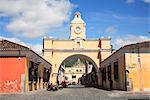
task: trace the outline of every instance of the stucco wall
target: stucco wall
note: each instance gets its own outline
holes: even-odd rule
[[[73,43],[76,43],[72,40],[67,39],[69,40],[65,40],[61,39],[63,40],[59,39],[61,40],[57,39],[59,40],[55,39],[57,40],[53,39],[44,39],[43,43],[44,41],[44,49],[73,49],[75,44]],[[99,49],[98,44],[99,44],[99,40],[98,39],[96,40],[82,40],[83,48],[86,49]],[[110,45],[110,39],[101,39],[101,46],[102,44],[101,49],[110,49],[111,48]]]
[[[10,58],[0,58],[0,92],[21,92],[22,86],[22,79],[23,77],[21,76],[25,74],[26,58],[22,58],[20,59],[16,58],[12,58],[8,57]]]
[[[138,54],[136,53],[127,53],[125,54],[126,56],[126,68],[129,72],[129,78],[132,80],[133,90],[136,91],[140,89],[140,85],[141,83],[141,88],[146,91],[149,90],[150,92],[150,76],[149,78],[150,74],[150,54],[148,53],[140,53],[140,60],[141,68],[140,68],[138,60]]]
[[[112,57],[108,59],[101,63],[100,69],[101,68],[106,68],[106,81],[103,81],[104,88],[109,89],[110,89],[110,81],[108,79],[108,72],[107,74],[108,70],[107,66],[111,65],[111,79],[113,84],[112,85],[112,89],[118,89],[125,90],[125,75],[124,77],[125,73],[125,67],[124,63],[125,65],[124,59],[124,55],[122,54],[120,55],[116,54],[115,57],[117,58]],[[116,81],[114,78],[114,62],[118,61],[116,62],[118,62],[118,77],[119,77]],[[99,80],[103,80],[101,79],[102,77],[102,75],[101,75]],[[102,86],[102,84],[100,81],[100,86]]]
[[[69,33],[73,33],[71,35],[71,39],[75,39],[76,37],[80,37],[85,39],[87,37],[85,35],[86,31],[84,23],[82,24],[83,23],[79,24],[75,23],[76,24],[71,24],[70,27],[71,31],[70,29],[71,32]],[[75,31],[75,29],[77,26],[81,28],[82,32],[80,34],[76,34]]]
[[[109,56],[110,54],[110,39],[103,39],[101,40],[102,46],[102,48],[100,48],[98,47],[99,43],[99,40],[82,40],[81,39],[83,48],[75,48],[75,40],[65,40],[53,39],[45,38],[43,41],[44,47],[43,45],[44,49],[43,47],[44,52],[43,53],[43,57],[52,64],[52,69],[51,80],[56,82],[56,79],[59,67],[60,67],[60,65],[67,57],[80,54],[80,55],[84,55],[89,57],[90,58],[96,63],[98,69],[99,63],[99,59],[97,58],[98,54],[98,51],[101,49],[106,49],[103,51],[101,51],[101,54],[102,60]]]

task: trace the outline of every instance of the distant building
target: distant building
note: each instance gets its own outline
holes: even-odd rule
[[[116,89],[123,90],[142,91],[150,91],[150,52],[150,41],[145,41],[147,42],[143,42],[129,45],[122,47],[107,58],[104,61],[100,62],[100,76],[101,76],[98,80],[100,81],[99,86],[106,89]]]
[[[78,59],[78,60],[74,65],[70,67],[66,67],[65,70],[65,74],[64,72],[65,75],[68,79],[68,81],[78,83],[79,82],[79,78],[84,74],[85,74],[86,70],[86,65],[79,60],[81,59]]]
[[[78,57],[78,60],[71,66],[69,66],[65,67],[67,66],[62,66],[60,71],[59,69],[59,71],[58,79],[59,83],[60,83],[65,80],[66,80],[71,83],[73,83],[73,82],[77,84],[78,83],[80,83],[80,79],[82,76],[83,75],[91,72],[93,67],[93,65],[88,63],[89,62],[83,63]]]
[[[23,92],[35,90],[46,88],[46,85],[49,80],[51,71],[51,67],[52,65],[36,53],[29,48],[26,47],[16,43],[6,40],[0,40],[0,92]]]

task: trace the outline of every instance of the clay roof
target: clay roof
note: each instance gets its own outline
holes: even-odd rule
[[[2,40],[4,39],[0,40],[0,50],[13,50],[17,49],[24,50],[29,50],[29,48],[25,46],[21,45],[17,43],[6,40]]]

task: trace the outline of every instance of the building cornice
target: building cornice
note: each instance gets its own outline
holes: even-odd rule
[[[43,52],[99,52],[97,51],[109,52],[112,50],[110,49],[43,49]]]
[[[65,39],[53,38],[45,38],[42,40],[48,40],[61,41],[73,41],[73,39]],[[94,39],[82,39],[85,41],[93,41],[106,40],[112,40],[109,38],[104,38],[96,39],[92,38]]]

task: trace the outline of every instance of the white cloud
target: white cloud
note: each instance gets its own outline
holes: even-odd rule
[[[31,49],[35,51],[36,53],[41,54],[42,52],[42,45],[41,44],[37,44],[33,45],[34,44],[29,44]]]
[[[143,35],[139,36],[128,34],[129,35],[125,35],[123,38],[119,37],[115,39],[114,48],[117,49],[128,44],[130,44],[140,42],[146,41],[150,40],[150,38],[147,36],[141,36]]]
[[[34,51],[39,54],[43,53],[42,52],[42,45],[40,44],[35,44],[25,43],[19,39],[17,38],[12,38],[14,37],[11,38],[0,36],[0,39],[4,39],[17,43],[32,49]]]
[[[128,0],[125,2],[130,3],[134,3],[136,1],[134,0]]]
[[[105,32],[109,34],[113,34],[117,32],[117,28],[112,26],[110,26],[106,28]]]
[[[145,3],[150,3],[150,0],[144,0]]]
[[[25,37],[30,38],[36,38],[42,36],[49,30],[51,30],[59,27],[63,25],[63,23],[69,21],[70,12],[74,6],[74,5],[69,2],[69,0],[0,0],[0,17],[3,16],[11,16],[12,19],[11,20],[6,26],[7,31],[14,33],[16,35]]]
[[[24,46],[26,46],[29,47],[26,45],[27,44],[18,39],[13,37],[10,38],[6,37],[0,36],[0,39],[5,39],[13,42],[18,43]]]
[[[133,3],[137,1],[138,0],[126,0],[126,2],[130,4],[131,3]],[[146,3],[150,3],[150,0],[141,0]]]

